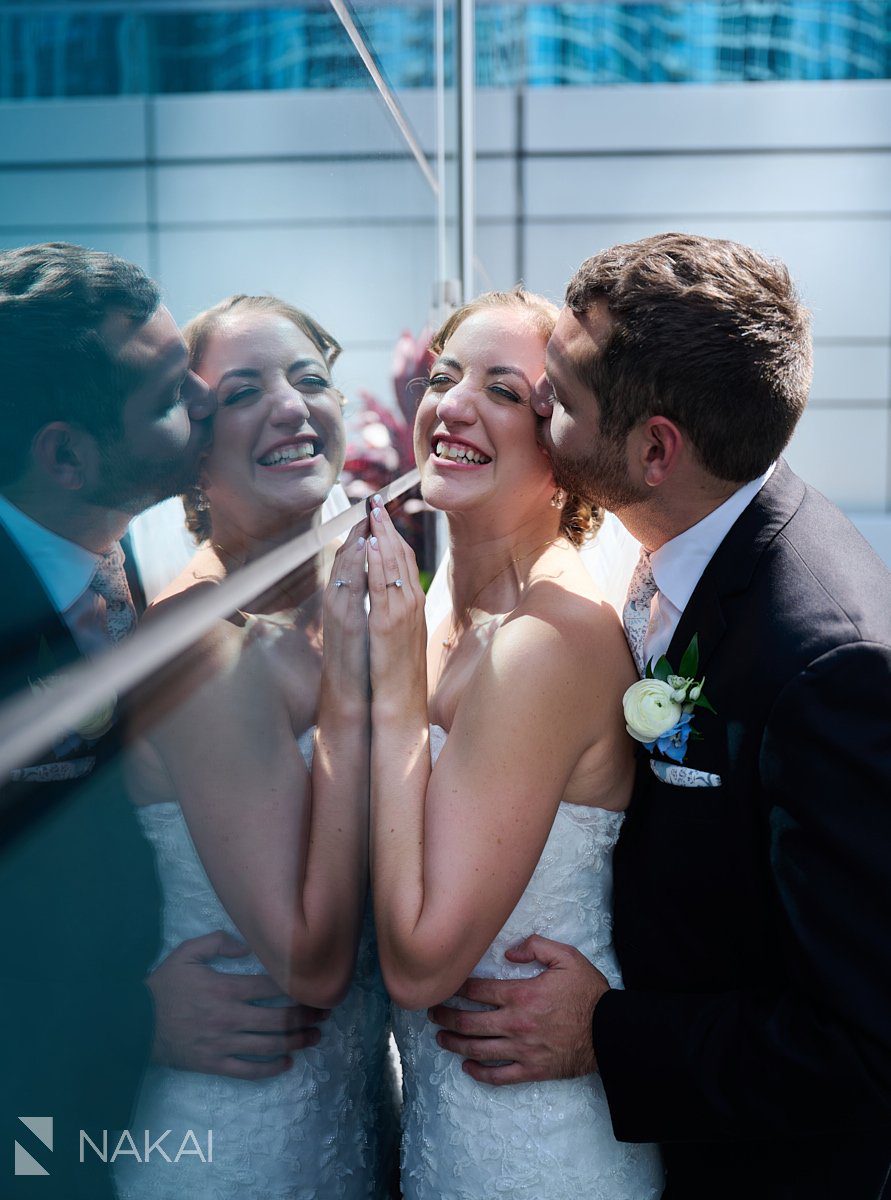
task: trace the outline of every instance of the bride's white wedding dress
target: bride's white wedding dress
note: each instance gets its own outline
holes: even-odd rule
[[[598,1075],[567,1080],[496,1087],[479,1084],[462,1072],[462,1058],[439,1048],[425,1011],[410,1012],[393,1007],[394,1030],[402,1059],[404,1091],[402,1177],[404,1200],[652,1200],[663,1192],[663,1173],[657,1146],[619,1143],[614,1139],[605,1093]],[[611,941],[611,857],[624,815],[601,809],[561,803],[538,865],[514,911],[472,974],[492,978],[526,978],[542,969],[536,964],[511,964],[503,952],[533,932],[577,947],[602,971],[613,987],[622,985]],[[434,761],[446,740],[445,730],[431,726],[431,751]],[[467,1008],[481,1008],[458,997],[450,1003]]]
[[[143,1131],[150,1130],[154,1139],[170,1128],[164,1147],[172,1159],[190,1128],[206,1158],[208,1130],[213,1130],[213,1162],[203,1162],[194,1152],[168,1164],[156,1150],[145,1163],[127,1155],[115,1161],[115,1182],[123,1200],[355,1200],[386,1195],[386,1155],[396,1121],[392,1074],[388,1066],[388,1001],[379,973],[370,914],[362,937],[356,973],[348,996],[320,1026],[322,1038],[315,1047],[294,1053],[292,1069],[272,1079],[249,1081],[153,1066],[148,1070],[131,1127],[138,1132],[137,1147],[144,1158]],[[140,806],[137,810],[144,834],[154,848],[163,895],[163,942],[160,960],[184,940],[221,929],[243,940],[216,894],[198,856],[179,803],[169,800]],[[220,971],[243,974],[264,972],[259,960],[252,955],[237,959],[220,958],[211,964]],[[313,730],[299,740],[304,759],[311,766]]]

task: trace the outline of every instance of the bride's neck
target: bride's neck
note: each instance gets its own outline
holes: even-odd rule
[[[243,529],[232,523],[224,523],[218,534],[216,523],[209,548],[219,564],[222,574],[228,575],[262,557],[318,525],[320,521],[320,512],[297,520],[286,529],[260,535]],[[298,609],[308,615],[309,608],[319,603],[324,585],[324,556],[318,553],[249,605],[253,613],[273,613]]]
[[[472,514],[449,514],[450,565],[449,582],[453,611],[459,619],[468,618],[472,610],[484,609],[489,612],[507,612],[516,606],[523,587],[540,555],[560,536],[560,510],[550,509],[513,525],[493,530],[491,523],[474,519]]]

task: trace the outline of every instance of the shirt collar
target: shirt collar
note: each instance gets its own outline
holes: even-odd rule
[[[27,515],[0,494],[0,522],[26,558],[42,584],[58,613],[64,613],[80,598],[90,585],[100,556],[53,532]]]
[[[696,524],[666,543],[651,554],[650,561],[656,586],[678,611],[683,612],[708,563],[738,518],[770,477],[775,467],[775,463],[762,475],[741,487],[721,505]]]

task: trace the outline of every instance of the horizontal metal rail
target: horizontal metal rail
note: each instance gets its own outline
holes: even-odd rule
[[[162,614],[123,643],[90,660],[85,660],[58,675],[51,688],[17,695],[0,707],[0,781],[6,780],[14,769],[25,765],[102,708],[112,704],[177,657],[210,630],[216,622],[245,607],[311,559],[335,538],[340,537],[366,516],[366,504],[359,503],[233,573],[217,587],[184,599],[175,612]],[[386,503],[402,496],[419,482],[418,470],[414,469],[379,491]]]

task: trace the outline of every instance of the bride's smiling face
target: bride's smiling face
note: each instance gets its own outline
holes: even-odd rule
[[[345,451],[345,436],[339,393],[334,389],[324,355],[306,334],[285,316],[266,312],[248,312],[231,316],[210,337],[198,371],[217,399],[213,446],[203,469],[203,484],[215,518],[223,514],[248,532],[269,533],[286,527],[290,520],[316,511],[325,500],[342,467]]]
[[[414,444],[424,499],[433,507],[451,512],[469,511],[493,501],[502,506],[508,503],[517,510],[546,503],[555,489],[550,462],[536,441],[536,417],[531,400],[547,392],[544,370],[546,340],[526,314],[507,307],[490,307],[471,314],[454,331],[431,367],[429,385],[420,403],[414,426]]]

